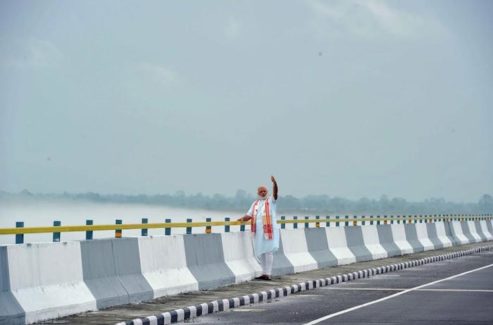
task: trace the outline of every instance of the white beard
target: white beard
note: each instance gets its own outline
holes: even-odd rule
[[[265,197],[258,196],[258,200],[265,200],[269,197],[268,196],[267,194]]]

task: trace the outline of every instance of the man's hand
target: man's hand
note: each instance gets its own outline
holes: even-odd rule
[[[242,217],[237,220],[238,221],[244,222],[245,221],[249,221],[252,217],[248,215],[246,215]]]
[[[273,194],[274,200],[277,200],[278,196],[278,186],[275,178],[273,177],[275,176],[271,176],[271,180],[273,184]]]

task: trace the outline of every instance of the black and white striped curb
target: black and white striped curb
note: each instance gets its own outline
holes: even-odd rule
[[[316,280],[311,280],[292,285],[269,290],[229,299],[215,300],[210,302],[162,313],[157,315],[134,319],[129,321],[117,323],[116,325],[162,325],[175,323],[213,313],[224,311],[238,307],[267,301],[300,292],[362,278],[367,278],[376,275],[396,271],[439,261],[447,260],[477,253],[493,250],[493,246],[485,246],[472,249],[441,255],[428,257],[417,260],[410,261],[357,271]]]

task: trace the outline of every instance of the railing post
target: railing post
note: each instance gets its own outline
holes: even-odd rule
[[[340,217],[341,216],[336,215],[336,227],[339,227],[340,223],[339,221]]]
[[[383,219],[384,224],[387,224],[388,223],[387,216],[388,215],[384,215],[384,221]]]
[[[227,232],[225,233],[230,232],[230,226],[229,224],[225,224],[225,226],[224,231]],[[225,217],[225,222],[230,222],[230,218],[229,217]]]
[[[349,220],[348,222],[349,218],[349,217],[347,214],[345,217],[345,224],[344,222],[345,227],[349,226]]]
[[[329,219],[330,221],[330,216],[326,216],[326,227],[330,227],[330,222]]]
[[[285,229],[286,228],[286,224],[285,223],[281,223],[281,229]],[[285,221],[285,216],[281,216],[281,220],[284,221]]]
[[[419,223],[423,223],[423,217],[420,213],[419,218]]]
[[[171,236],[171,228],[169,227],[165,227],[165,235],[169,236],[170,234]],[[171,219],[165,219],[165,223],[171,223]]]
[[[293,220],[295,220],[295,221],[293,224],[293,229],[297,229],[298,227],[298,223],[296,221],[298,218],[297,216],[293,216]]]
[[[15,240],[16,244],[20,244],[24,243],[24,234],[16,234],[15,236]],[[17,222],[16,223],[16,228],[23,228],[24,226],[24,222],[20,221],[19,221]]]
[[[122,238],[122,229],[115,229],[115,238]],[[115,222],[115,224],[120,225],[122,224],[122,220],[120,219],[116,219]]]
[[[87,230],[86,233],[86,240],[92,240],[93,238],[93,231],[91,230]],[[89,219],[86,220],[86,225],[91,226],[89,225],[93,225],[93,220]]]
[[[60,242],[61,236],[60,232],[53,232],[53,242]],[[54,220],[53,225],[55,227],[59,227],[61,225],[61,221],[57,221],[59,220],[55,221]]]
[[[353,226],[357,226],[357,216],[353,215],[352,217],[353,219],[353,223],[352,221],[353,225]]]
[[[380,220],[380,215],[378,215],[376,216],[377,220],[376,223],[377,221],[377,225],[380,225],[381,219]]]
[[[309,218],[309,216],[305,216],[305,219],[304,228],[309,228],[309,223],[307,221]]]
[[[374,220],[372,219],[374,219],[373,215],[370,215],[370,225],[373,225],[374,224]]]
[[[321,217],[317,215],[316,217],[316,221],[317,220],[315,224],[316,228],[320,228],[320,222],[318,221],[320,218]]]
[[[148,229],[143,228],[142,230],[141,228],[141,236],[148,236]],[[148,224],[148,218],[142,218],[142,224]]]
[[[362,218],[361,224],[364,225],[366,224],[365,219],[366,218],[363,214],[361,218]]]
[[[212,233],[211,232],[211,226],[209,225],[207,225],[205,229],[205,233],[208,234]],[[206,218],[206,222],[211,222],[211,218]]]
[[[186,233],[187,235],[192,234],[192,227],[186,227]],[[192,223],[192,219],[191,218],[187,218],[186,221],[188,223]]]

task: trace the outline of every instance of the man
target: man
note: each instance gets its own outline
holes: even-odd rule
[[[279,229],[277,224],[276,211],[276,203],[278,196],[278,186],[274,176],[270,177],[273,184],[273,195],[268,197],[268,190],[266,186],[259,186],[257,190],[258,198],[252,204],[246,215],[239,219],[239,221],[251,221],[251,228],[254,245],[255,254],[261,263],[263,274],[256,279],[271,280],[273,260],[273,252],[277,251],[279,247]]]

